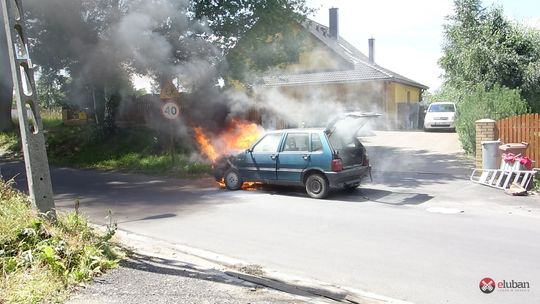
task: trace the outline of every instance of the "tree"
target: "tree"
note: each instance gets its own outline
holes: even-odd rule
[[[7,43],[4,26],[3,27],[4,21],[3,15],[0,15],[0,86],[0,132],[10,131],[14,128],[11,117],[11,111],[13,99],[13,85]]]
[[[123,58],[115,54],[110,47],[108,31],[112,22],[125,10],[125,2],[117,0],[80,1],[57,0],[45,1],[29,0],[26,5],[31,22],[28,23],[31,42],[33,59],[39,68],[44,78],[42,83],[47,87],[39,90],[49,94],[44,97],[48,101],[57,88],[65,91],[66,101],[82,108],[90,108],[94,110],[94,116],[97,124],[102,125],[105,120],[107,103],[131,89],[129,74],[123,66]],[[65,77],[71,78],[70,84],[66,86]]]
[[[193,1],[192,10],[194,11],[196,18],[206,20],[214,35],[219,38],[215,40],[221,48],[225,50],[231,49],[250,29],[258,23],[262,22],[272,26],[274,33],[281,32],[289,24],[292,19],[300,22],[305,20],[306,16],[315,11],[308,7],[305,0],[253,0],[249,1],[241,0],[201,0],[199,1]]]
[[[448,17],[448,23],[444,27],[444,36],[443,55],[439,62],[444,71],[444,81],[446,86],[464,90],[471,90],[478,84],[482,84],[488,90],[498,85],[512,89],[518,89],[534,111],[540,111],[540,89],[538,85],[540,79],[537,67],[540,63],[540,35],[538,30],[527,29],[505,19],[502,7],[482,8],[479,0],[454,0],[455,8],[454,14]]]
[[[41,105],[44,108],[61,107],[67,105],[67,98],[66,93],[70,84],[71,79],[63,75],[59,74],[55,71],[47,70],[42,68],[39,75],[36,86],[38,91],[38,95],[40,99]]]
[[[298,24],[304,22],[307,16],[315,10],[306,6],[305,0],[266,0],[244,1],[239,0],[227,1],[195,1],[193,6],[196,16],[207,19],[210,27],[218,38],[216,42],[226,56],[228,66],[225,75],[229,83],[238,80],[242,81],[252,72],[261,72],[273,67],[298,61],[298,57],[302,49],[302,44],[307,36],[303,28],[299,27]]]

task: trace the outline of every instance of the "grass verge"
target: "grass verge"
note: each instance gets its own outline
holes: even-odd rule
[[[7,133],[0,132],[0,157],[4,154],[9,157],[13,156],[18,151],[20,151],[21,141],[20,143],[20,138],[15,130],[11,132],[7,132]]]
[[[176,146],[173,155],[165,148],[168,144],[163,144],[159,139],[159,135],[155,132],[145,128],[121,129],[115,134],[105,139],[101,139],[92,125],[82,126],[60,126],[47,130],[47,148],[50,161],[56,164],[70,166],[111,170],[116,169],[154,174],[161,173],[179,176],[190,176],[204,174],[210,172],[211,168],[209,164],[194,160],[189,157],[190,150],[184,146]]]
[[[88,168],[131,171],[154,174],[166,174],[181,177],[208,174],[212,165],[193,159],[189,156],[191,151],[189,145],[177,144],[171,156],[168,138],[160,139],[160,133],[144,128],[119,129],[116,133],[104,139],[92,124],[76,126],[67,126],[62,123],[61,111],[55,110],[44,110],[42,114],[49,160],[52,164],[82,168]],[[21,144],[17,131],[8,133],[0,133],[0,156],[9,157],[21,157]]]
[[[116,227],[111,224],[104,235],[96,234],[84,218],[75,212],[59,215],[58,221],[52,223],[38,216],[31,206],[27,196],[13,189],[10,183],[0,180],[0,303],[54,303],[61,302],[67,298],[71,287],[86,281],[108,269],[117,267],[120,255],[116,247],[111,244],[110,240],[114,234]]]

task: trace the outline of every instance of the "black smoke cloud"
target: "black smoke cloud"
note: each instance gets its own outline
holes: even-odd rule
[[[106,93],[118,92],[129,95],[129,78],[134,74],[150,76],[160,83],[177,77],[188,92],[181,102],[189,125],[203,125],[207,128],[216,131],[221,128],[231,110],[229,106],[235,102],[216,85],[219,73],[223,67],[222,51],[212,44],[213,34],[203,21],[193,19],[189,13],[190,1],[174,0],[97,0],[93,1],[77,0],[26,0],[25,5],[30,14],[28,19],[32,34],[39,39],[34,39],[34,61],[40,66],[68,73],[72,78],[72,87],[71,102],[82,104],[89,104],[89,90],[96,88],[104,88],[103,98],[107,98]]]

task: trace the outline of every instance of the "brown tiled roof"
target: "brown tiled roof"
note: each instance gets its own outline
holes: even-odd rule
[[[310,19],[302,25],[324,44],[345,60],[350,63],[354,69],[324,72],[293,74],[276,74],[263,76],[259,81],[265,86],[286,86],[308,84],[343,83],[357,82],[375,80],[386,80],[398,82],[406,84],[424,89],[428,89],[428,87],[369,61],[369,58],[341,37],[339,37],[337,41],[329,37],[329,28]]]

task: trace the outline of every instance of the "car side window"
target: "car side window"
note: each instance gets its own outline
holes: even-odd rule
[[[254,146],[252,151],[255,153],[260,152],[277,152],[280,141],[282,134],[278,133],[273,133],[275,134],[269,134],[267,135],[262,139]]]
[[[285,141],[285,144],[282,151],[284,152],[289,151],[303,151],[307,152],[309,149],[308,145],[309,141],[309,134],[307,133],[289,133]]]
[[[311,136],[311,151],[314,152],[323,151],[323,148],[321,139],[319,134],[312,133]]]

